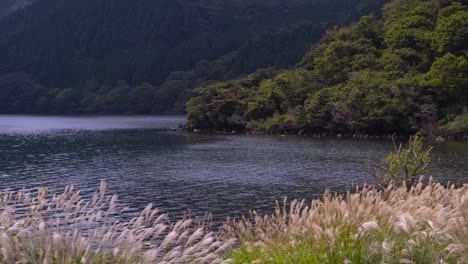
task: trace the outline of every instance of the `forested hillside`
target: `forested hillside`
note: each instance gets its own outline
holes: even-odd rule
[[[171,111],[182,111],[188,90],[196,86],[237,77],[264,67],[289,67],[295,64],[331,25],[348,23],[375,10],[379,10],[383,1],[365,0],[221,0],[134,0],[42,0],[0,20],[0,113],[161,113]]]
[[[426,135],[446,134],[461,135],[468,132],[468,16],[467,1],[437,0],[395,0],[384,6],[383,17],[365,16],[352,26],[328,31],[325,37],[310,50],[296,69],[284,71],[261,70],[245,79],[214,84],[198,89],[187,105],[189,121],[195,127],[208,129],[250,130],[277,133],[361,133],[377,134],[421,132]]]

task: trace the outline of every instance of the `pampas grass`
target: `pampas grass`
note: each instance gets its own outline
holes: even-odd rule
[[[233,243],[235,239],[223,240],[217,239],[215,235],[202,225],[196,225],[189,219],[182,220],[171,224],[166,214],[162,214],[150,204],[136,217],[127,222],[120,222],[116,216],[122,212],[117,209],[117,196],[107,196],[105,192],[106,186],[102,181],[99,192],[95,193],[91,200],[87,201],[72,187],[67,187],[62,194],[51,194],[47,188],[41,188],[35,193],[24,191],[13,193],[6,193],[0,196],[0,263],[10,264],[17,263],[39,263],[43,264],[62,263],[219,263],[228,263],[222,259],[223,254]]]
[[[235,263],[404,263],[468,263],[468,184],[458,189],[452,185],[445,187],[440,184],[432,183],[432,178],[426,187],[421,182],[409,191],[405,187],[397,188],[389,187],[382,191],[366,187],[344,195],[339,195],[326,192],[322,199],[312,201],[311,205],[306,205],[304,201],[293,201],[288,205],[285,200],[282,206],[278,205],[273,215],[260,216],[253,212],[247,217],[240,220],[232,220],[225,224],[223,236],[228,238],[237,237],[242,241],[241,246],[230,254]]]
[[[236,220],[228,220],[220,232],[216,235],[204,223],[195,223],[189,218],[171,223],[166,215],[149,205],[138,215],[129,221],[120,222],[118,215],[123,211],[119,209],[117,197],[106,195],[104,182],[90,200],[84,199],[79,192],[72,187],[67,187],[62,194],[54,194],[44,187],[35,192],[23,191],[0,194],[0,263],[39,263],[43,264],[82,263],[289,263],[462,263],[468,263],[468,185],[458,188],[452,185],[446,187],[431,180],[427,186],[421,182],[411,190],[389,187],[383,190],[366,187],[342,195],[326,192],[321,199],[314,200],[309,204],[303,201],[277,203],[276,211],[272,215],[260,216],[252,211],[249,216]]]

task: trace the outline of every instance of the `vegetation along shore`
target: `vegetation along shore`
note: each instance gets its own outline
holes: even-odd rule
[[[289,70],[260,70],[243,79],[213,84],[196,89],[193,96],[187,103],[188,120],[193,127],[200,129],[278,133],[311,133],[384,135],[396,133],[409,135],[419,131],[424,135],[435,138],[441,135],[462,138],[468,134],[468,10],[465,1],[448,1],[394,0],[384,6],[382,17],[366,16],[350,27],[331,29],[303,58],[296,68]]]

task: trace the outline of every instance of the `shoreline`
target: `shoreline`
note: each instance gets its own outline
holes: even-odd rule
[[[219,130],[209,129],[200,129],[192,128],[186,125],[183,125],[176,128],[170,128],[169,131],[176,132],[183,132],[196,134],[217,135],[264,135],[285,137],[288,136],[302,137],[317,138],[333,138],[356,139],[363,139],[367,140],[376,139],[384,139],[389,140],[396,139],[400,140],[404,139],[408,139],[413,135],[409,134],[399,134],[395,133],[393,134],[381,135],[358,133],[309,133],[305,132],[293,133],[271,133],[255,131],[240,131],[232,130],[231,132]],[[422,136],[420,137],[424,140],[435,143],[451,142],[455,142],[468,143],[468,135],[461,136],[441,135],[437,135],[432,137]]]

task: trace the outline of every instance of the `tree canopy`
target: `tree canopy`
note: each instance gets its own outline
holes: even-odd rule
[[[438,131],[463,133],[468,131],[459,128],[468,126],[463,123],[468,112],[468,10],[466,1],[436,0],[395,0],[384,6],[382,17],[365,16],[352,26],[329,30],[319,43],[313,46],[295,69],[278,72],[264,79],[258,79],[255,73],[246,79],[213,84],[196,90],[187,105],[189,120],[195,127],[210,129],[230,129],[253,130],[276,133],[296,133],[300,132],[319,133],[367,133],[372,134],[413,133],[418,131],[431,136]]]
[[[35,97],[48,104],[47,108],[39,107],[34,99],[29,101],[29,106],[13,104],[7,97],[0,98],[1,113],[20,112],[37,113],[41,112],[74,113],[105,112],[112,113],[149,113],[182,112],[190,90],[195,87],[236,78],[253,72],[260,68],[285,68],[293,66],[310,48],[311,43],[316,42],[330,25],[345,24],[379,8],[384,0],[294,0],[290,1],[276,0],[265,1],[257,0],[134,0],[38,0],[34,4],[0,19],[0,77],[4,84],[0,88],[14,97],[25,98],[36,92]],[[20,84],[22,89],[11,89],[11,87]]]

